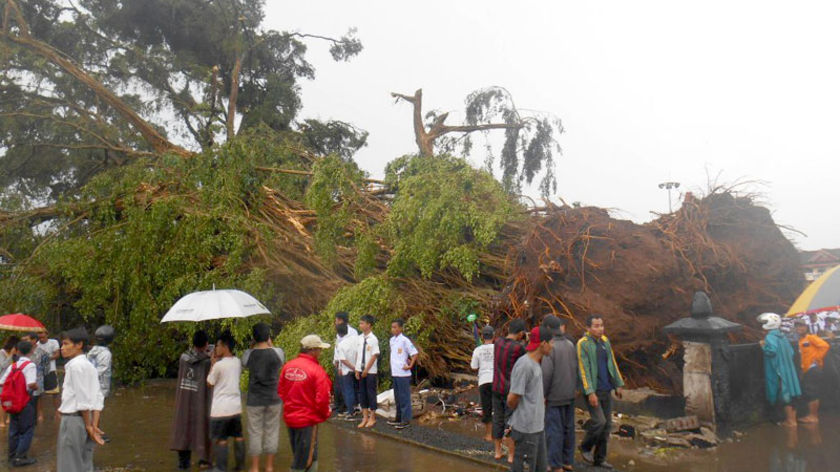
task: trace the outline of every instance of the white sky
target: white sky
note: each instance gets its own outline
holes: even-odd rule
[[[840,247],[840,158],[840,27],[840,6],[837,2],[713,1],[696,2],[660,1],[428,1],[415,3],[373,0],[288,2],[267,0],[266,28],[339,36],[355,26],[365,50],[349,63],[333,63],[325,44],[311,43],[308,58],[316,67],[316,80],[303,83],[304,117],[346,120],[370,132],[369,145],[357,154],[357,162],[374,176],[381,175],[388,160],[415,151],[409,104],[394,104],[390,91],[410,94],[423,87],[425,108],[459,111],[468,92],[494,84],[509,89],[519,107],[551,112],[560,117],[567,131],[559,139],[564,155],[557,161],[558,195],[567,201],[620,209],[618,216],[640,221],[650,220],[650,211],[667,212],[667,194],[656,185],[667,180],[682,182],[681,190],[704,190],[708,174],[722,173],[723,183],[743,179],[764,181],[766,185],[752,188],[762,192],[778,223],[791,226],[809,235],[793,237],[800,248]]]

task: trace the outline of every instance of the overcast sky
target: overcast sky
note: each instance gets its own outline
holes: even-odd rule
[[[423,87],[425,107],[455,112],[463,109],[464,96],[476,89],[497,84],[510,90],[519,107],[550,112],[561,118],[566,130],[559,140],[564,152],[557,164],[558,195],[565,200],[618,209],[617,216],[641,222],[651,219],[651,211],[668,211],[667,194],[656,185],[671,180],[682,183],[680,190],[703,190],[709,174],[722,173],[722,184],[742,179],[763,181],[766,185],[750,188],[762,192],[778,223],[794,227],[808,236],[793,236],[799,248],[840,247],[840,53],[840,6],[837,2],[711,1],[698,2],[652,1],[427,1],[416,3],[385,1],[331,1],[285,2],[268,0],[265,27],[338,36],[355,26],[365,50],[349,63],[333,63],[325,44],[310,43],[309,59],[317,68],[315,80],[303,83],[304,117],[346,120],[370,132],[369,145],[357,154],[359,164],[375,176],[381,175],[387,162],[400,155],[416,152],[408,103],[394,104],[390,91],[408,93]]]

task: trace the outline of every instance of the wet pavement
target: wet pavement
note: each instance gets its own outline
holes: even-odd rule
[[[760,424],[745,430],[739,430],[717,448],[707,449],[660,448],[656,449],[645,448],[640,439],[634,440],[612,436],[609,445],[608,461],[623,472],[818,472],[840,471],[840,416],[825,414],[819,426],[807,426],[801,425],[797,428],[785,428],[769,423]],[[483,435],[483,427],[477,419],[470,418],[465,420],[445,421],[435,427],[447,432],[479,438]],[[578,429],[576,445],[580,443],[583,433]],[[580,456],[576,453],[576,460],[580,462]]]
[[[117,471],[121,470],[142,471],[175,471],[176,454],[168,450],[174,400],[174,381],[153,381],[142,387],[118,389],[108,401],[102,419],[103,430],[112,438],[112,443],[95,449],[94,460],[98,470]],[[488,469],[465,460],[433,452],[390,439],[338,428],[328,424],[320,431],[319,468],[323,471],[387,471],[402,472],[455,471],[474,472]],[[38,425],[30,454],[39,461],[35,465],[14,470],[37,472],[56,471],[55,446],[58,422],[48,413],[44,422]],[[288,470],[291,459],[287,434],[282,431],[274,470]],[[6,429],[0,429],[0,458],[5,458],[7,454]],[[0,471],[7,471],[7,463],[0,459]]]
[[[625,472],[799,472],[840,470],[840,417],[823,417],[823,423],[816,427],[783,428],[768,423],[753,427],[713,450],[664,448],[644,453],[638,442],[612,436],[608,460]],[[108,402],[103,417],[103,429],[114,439],[111,443],[95,451],[95,462],[99,470],[175,471],[175,454],[167,449],[174,401],[174,381],[153,381],[142,387],[118,390]],[[328,423],[321,431],[320,464],[323,471],[360,471],[427,472],[492,470],[498,467],[483,465],[386,437],[357,431]],[[488,450],[489,445],[481,446],[481,425],[475,418],[447,422],[402,439],[425,441],[422,436],[440,436],[434,446],[445,449],[468,449],[470,444],[477,444],[476,449]],[[37,428],[30,455],[39,460],[37,465],[15,470],[43,472],[55,470],[55,444],[57,421],[47,413],[45,420]],[[275,466],[276,470],[287,470],[291,459],[286,436],[283,432]],[[0,429],[0,457],[6,457],[6,429]],[[53,410],[48,397],[46,412]],[[7,470],[5,462],[0,462],[0,470]],[[452,434],[465,436],[470,439],[460,438]]]

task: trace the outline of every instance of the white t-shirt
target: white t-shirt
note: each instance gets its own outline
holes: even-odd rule
[[[410,357],[416,355],[418,351],[409,338],[400,333],[399,335],[390,337],[390,364],[392,377],[411,377],[411,370],[406,370],[402,368],[407,365]]]
[[[51,357],[60,349],[60,345],[56,339],[48,339],[46,343],[41,343],[39,340],[37,344]],[[53,358],[50,361],[49,373],[56,372],[56,362]]]
[[[241,403],[240,380],[242,365],[240,360],[235,357],[226,357],[219,360],[212,366],[207,378],[207,383],[213,387],[213,394],[210,415],[211,418],[219,418],[228,417],[241,414],[242,410]]]
[[[17,362],[12,363],[5,369],[0,377],[0,387],[5,382],[13,367],[23,365],[26,361],[28,363],[21,371],[24,377],[25,382],[27,386],[27,391],[29,385],[37,383],[37,367],[28,357],[20,356]]]
[[[357,339],[357,349],[356,370],[361,373],[364,369],[366,364],[369,363],[372,356],[380,354],[378,340],[372,331],[369,335],[360,334]],[[373,362],[372,366],[368,371],[369,374],[378,374],[377,362]],[[364,359],[364,366],[362,362]]]
[[[348,335],[342,337],[340,343],[336,346],[335,353],[336,362],[339,362],[339,375],[348,375],[352,370],[342,362],[343,359],[355,366],[358,352],[358,345],[359,335]]]
[[[494,372],[494,343],[480,345],[474,350],[471,361],[471,368],[474,370],[478,370],[478,386],[488,383],[492,383]]]
[[[333,362],[339,362],[338,353],[339,350],[338,347],[345,338],[358,336],[357,330],[348,324],[348,331],[344,336],[336,335],[336,340],[334,346],[334,353]]]

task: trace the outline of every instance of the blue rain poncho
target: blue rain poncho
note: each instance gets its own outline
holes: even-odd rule
[[[777,328],[768,332],[765,338],[765,343],[763,347],[766,390],[767,400],[774,405],[780,398],[783,404],[789,404],[793,398],[801,396],[801,391],[799,381],[794,363],[794,352],[790,342]]]

